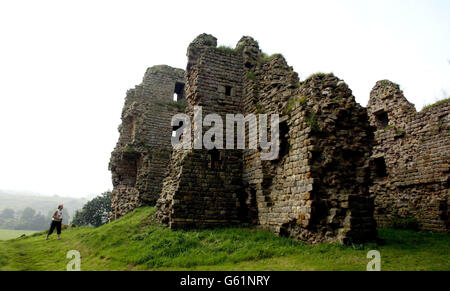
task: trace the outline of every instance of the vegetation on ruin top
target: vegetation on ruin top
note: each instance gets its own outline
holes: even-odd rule
[[[331,76],[335,76],[333,75],[335,74],[331,73],[317,72],[312,74],[307,78],[305,79],[307,80],[315,78],[323,78],[329,75]]]
[[[277,57],[283,57],[283,55],[279,53],[271,54],[273,55],[268,55],[267,53],[263,52],[262,52],[259,60],[259,64],[266,63],[264,62],[268,62]]]
[[[422,111],[425,111],[435,107],[438,106],[445,104],[449,102],[450,102],[450,98],[445,98],[447,99],[440,100],[432,104],[424,106],[422,109]]]
[[[233,48],[228,46],[222,45],[218,47],[217,48],[217,49],[223,52],[228,53],[234,53],[237,51]]]
[[[450,270],[450,264],[448,260],[450,234],[421,233],[405,230],[381,230],[379,235],[387,241],[382,247],[373,244],[346,246],[335,244],[322,244],[314,246],[286,238],[280,238],[269,232],[249,227],[226,228],[207,230],[173,231],[157,223],[154,218],[155,207],[144,207],[136,210],[120,219],[97,228],[85,227],[78,227],[63,231],[61,242],[54,237],[45,242],[45,233],[39,233],[29,236],[0,242],[0,270],[65,270],[67,262],[66,255],[69,250],[79,250],[82,257],[81,270],[253,270],[365,270],[368,260],[366,256],[368,251],[374,249],[379,250],[381,254],[381,270]]]
[[[380,79],[379,84],[383,86],[386,85],[393,84],[395,84],[390,81],[386,79],[383,80],[381,80]]]
[[[216,39],[211,35],[204,34],[206,35],[202,36],[204,37],[204,43],[205,45],[209,45],[210,46],[215,44],[216,43]]]

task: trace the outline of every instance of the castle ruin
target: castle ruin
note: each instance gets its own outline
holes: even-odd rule
[[[172,131],[170,124],[173,115],[183,110],[185,102],[184,97],[184,70],[172,68],[168,66],[155,66],[148,69],[141,84],[127,92],[125,103],[122,113],[122,123],[119,127],[120,137],[115,149],[111,156],[110,167],[114,189],[112,193],[112,206],[113,218],[117,218],[142,205],[154,205],[159,196],[172,149],[170,139]],[[173,102],[174,94],[178,94],[178,102]]]
[[[367,107],[371,123],[376,129],[376,144],[373,150],[373,161],[376,173],[371,192],[375,199],[375,217],[379,226],[388,226],[393,218],[413,218],[417,220],[419,229],[440,232],[449,230],[449,218],[450,144],[450,102],[444,103],[416,112],[414,105],[408,102],[397,84],[384,80],[377,83],[371,93],[369,102]]]
[[[330,74],[316,74],[301,83],[297,74],[281,55],[267,56],[261,51],[257,42],[250,37],[243,37],[234,49],[217,46],[217,38],[203,33],[189,45],[187,52],[188,61],[186,71],[165,66],[156,66],[148,69],[140,86],[128,91],[119,129],[120,137],[110,162],[114,188],[112,198],[113,218],[117,218],[142,205],[157,205],[157,219],[173,229],[222,226],[250,223],[279,235],[314,243],[329,241],[356,243],[375,240],[377,223],[384,227],[393,216],[420,218],[422,228],[444,231],[448,228],[448,117],[448,104],[444,109],[436,108],[422,116],[404,107],[409,104],[394,86],[378,83],[373,92],[367,109],[358,104],[345,82]],[[194,106],[201,106],[203,114],[216,113],[224,119],[227,114],[280,114],[279,154],[276,160],[261,160],[262,149],[187,149],[171,146],[172,127],[171,117],[182,112],[194,117]],[[441,122],[440,139],[434,137],[431,131],[425,134],[429,137],[417,150],[439,148],[438,155],[431,153],[420,161],[411,151],[414,161],[396,162],[402,151],[406,151],[407,138],[412,138],[413,132],[418,131],[416,124],[419,120],[425,124],[437,118]],[[405,130],[405,135],[401,139],[391,136],[388,127],[395,124],[397,130]],[[410,175],[413,165],[419,165],[425,171]],[[414,202],[410,202],[409,189],[413,189]],[[252,138],[247,124],[246,141]],[[403,120],[405,112],[410,113],[409,121]],[[424,173],[428,182],[420,182]],[[379,121],[386,114],[389,121]],[[408,170],[399,168],[406,164]]]

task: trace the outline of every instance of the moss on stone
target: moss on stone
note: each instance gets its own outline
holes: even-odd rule
[[[260,57],[259,62],[260,64],[271,61],[273,59],[277,57],[283,57],[283,55],[279,53],[274,54],[270,55],[269,55],[266,53],[262,52]]]
[[[440,105],[445,104],[449,102],[450,102],[450,98],[445,98],[447,99],[440,100],[436,102],[433,104],[427,105],[423,107],[422,111],[425,111]]]
[[[289,100],[286,107],[286,113],[290,113],[296,104],[300,104],[299,103],[303,105],[304,104],[307,102],[307,98],[303,96],[303,97],[294,96],[289,99]]]
[[[253,80],[257,78],[257,77],[256,73],[252,72],[248,72],[246,75],[246,79],[249,80]]]
[[[393,83],[392,82],[386,79],[384,80],[379,81],[380,85],[384,85],[383,86]]]
[[[398,136],[405,136],[406,132],[403,130],[397,130],[396,133]]]
[[[323,78],[324,77],[328,75],[328,74],[321,72],[316,72],[318,73],[314,73],[310,75],[307,79],[311,79],[317,77]]]
[[[233,53],[237,51],[231,47],[222,45],[222,46],[217,47],[217,49],[223,52],[229,53]]]
[[[177,102],[178,101],[162,102],[157,101],[154,103],[160,106],[166,106],[175,107],[180,110],[183,111],[186,109],[187,105],[188,104]]]
[[[306,124],[311,128],[313,132],[320,132],[320,130],[321,130],[317,120],[314,114],[307,114],[306,119]]]
[[[169,158],[171,154],[170,152],[164,151],[153,151],[152,154],[152,156],[162,158]]]
[[[122,153],[136,153],[136,151],[132,146],[128,145],[124,146],[122,149]]]
[[[296,81],[298,82],[292,84],[293,87],[295,88],[299,88],[301,86],[301,82],[300,81]]]
[[[265,110],[263,108],[260,104],[256,104],[255,106],[257,111],[257,113],[261,114],[265,114]]]
[[[187,105],[187,104],[174,101],[171,102],[167,104],[170,106],[175,107],[182,111],[184,111],[186,109]]]
[[[205,34],[203,37],[204,41],[204,44],[208,46],[212,46],[215,45],[216,41],[216,40],[213,36]]]

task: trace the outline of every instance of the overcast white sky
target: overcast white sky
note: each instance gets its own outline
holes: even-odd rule
[[[234,46],[243,35],[250,35],[259,41],[261,49],[268,53],[282,53],[303,79],[315,72],[333,72],[348,83],[358,102],[365,106],[371,89],[377,80],[389,79],[400,84],[408,98],[418,109],[443,97],[442,89],[450,93],[450,1],[425,0],[327,1],[230,1],[92,1],[33,1],[9,0],[0,3],[0,189],[26,190],[43,193],[84,197],[113,188],[107,163],[118,137],[118,127],[126,90],[140,83],[147,67],[161,63],[185,69],[187,45],[199,34],[205,32],[216,35],[219,44]]]

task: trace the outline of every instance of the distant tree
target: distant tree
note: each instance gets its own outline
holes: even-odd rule
[[[48,219],[43,215],[39,213],[34,217],[29,229],[32,230],[42,230],[48,228],[50,224],[49,223]]]
[[[36,213],[36,211],[30,207],[28,207],[23,210],[20,220],[25,223],[26,222],[31,222],[33,219]]]
[[[49,223],[48,219],[46,219],[44,215],[40,214],[41,213],[36,214],[36,211],[30,207],[28,207],[23,210],[19,220],[14,224],[14,229],[25,230],[41,230],[45,229],[49,227]]]
[[[5,208],[0,214],[0,228],[7,229],[13,229],[16,223],[15,218],[15,212],[14,210],[9,208]]]
[[[16,229],[17,221],[18,220],[12,219],[0,219],[0,228],[3,229],[12,229],[10,230]]]
[[[82,209],[77,211],[72,221],[73,224],[81,226],[86,225],[92,225],[97,227],[103,225],[109,221],[109,216],[111,212],[111,192],[108,191],[103,193],[85,204]]]
[[[49,219],[45,216],[40,213],[36,214],[36,210],[30,207],[28,207],[22,210],[15,211],[11,209],[4,209],[0,214],[0,228],[6,229],[29,230],[43,230],[48,228],[50,223]],[[20,216],[16,215],[20,213]]]
[[[9,208],[5,208],[0,214],[0,219],[14,219],[15,217],[15,211],[13,209]]]

